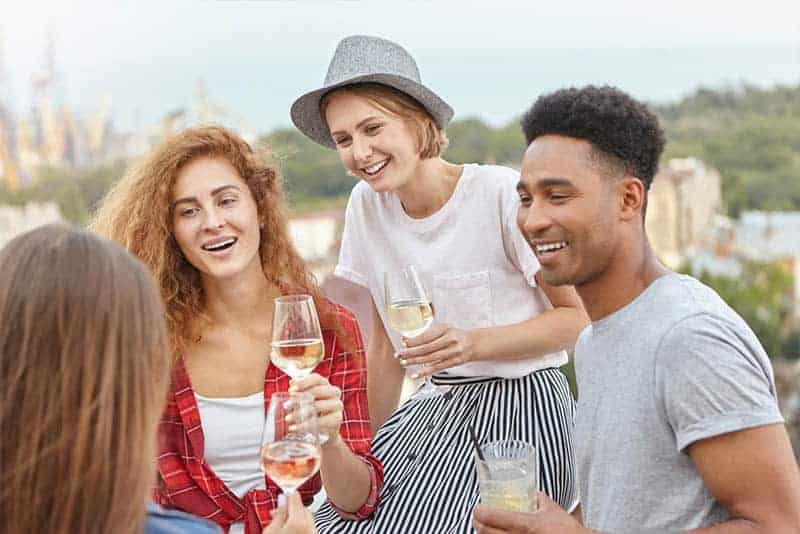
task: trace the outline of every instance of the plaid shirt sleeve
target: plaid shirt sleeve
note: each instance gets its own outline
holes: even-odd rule
[[[369,417],[366,386],[366,361],[362,337],[357,323],[352,313],[345,309],[337,306],[337,314],[340,323],[353,340],[353,352],[344,352],[344,348],[333,338],[332,357],[328,379],[331,384],[341,389],[344,408],[344,418],[340,431],[342,438],[356,456],[366,464],[370,478],[370,490],[367,500],[355,513],[345,511],[338,507],[330,500],[331,504],[340,516],[347,519],[363,519],[369,517],[377,507],[383,480],[383,468],[381,462],[371,453],[371,444],[372,434]]]

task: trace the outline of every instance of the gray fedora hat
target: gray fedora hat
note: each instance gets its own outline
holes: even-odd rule
[[[389,86],[413,98],[425,108],[439,127],[444,128],[453,116],[453,109],[433,92],[422,84],[417,66],[412,56],[403,48],[397,44],[388,40],[376,37],[357,35],[341,39],[328,68],[323,87],[305,94],[298,98],[291,107],[291,118],[296,127],[311,139],[324,146],[336,148],[320,108],[321,99],[329,92],[348,85],[371,82]]]

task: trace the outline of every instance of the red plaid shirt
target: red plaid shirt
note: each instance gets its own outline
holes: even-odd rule
[[[271,510],[277,506],[277,497],[282,490],[266,476],[266,489],[254,489],[239,498],[220,480],[204,460],[204,440],[200,417],[195,397],[183,360],[179,359],[174,368],[167,405],[159,426],[158,445],[159,484],[155,492],[155,501],[163,506],[175,508],[215,521],[227,532],[231,522],[245,521],[245,534],[257,534],[270,522]],[[355,317],[344,308],[336,307],[337,319],[354,341],[355,352],[345,352],[333,330],[323,329],[326,358],[313,371],[327,378],[331,384],[341,389],[344,406],[344,420],[339,433],[354,453],[367,465],[370,475],[370,493],[364,505],[354,515],[338,509],[342,516],[355,519],[367,518],[375,509],[383,479],[382,464],[370,453],[371,431],[367,407],[365,358],[362,339]],[[265,410],[272,393],[288,390],[290,378],[274,365],[267,366],[264,389]],[[318,473],[298,489],[307,506],[321,487],[321,479]]]

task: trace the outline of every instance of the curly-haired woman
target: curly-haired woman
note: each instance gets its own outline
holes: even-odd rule
[[[111,190],[98,212],[92,228],[124,245],[150,267],[161,288],[175,361],[167,407],[159,429],[159,477],[158,502],[213,520],[227,531],[253,534],[270,521],[270,511],[276,506],[279,489],[259,468],[259,449],[265,407],[274,392],[292,389],[312,393],[322,428],[331,437],[322,447],[320,473],[298,489],[307,505],[323,484],[330,502],[344,518],[365,518],[373,512],[382,480],[382,466],[370,453],[371,434],[367,412],[363,347],[357,323],[350,312],[325,300],[309,271],[289,241],[281,180],[277,169],[264,163],[246,142],[221,127],[190,129],[165,141],[135,167]],[[293,381],[268,360],[274,298],[287,293],[311,294],[320,313],[326,357],[309,377]]]

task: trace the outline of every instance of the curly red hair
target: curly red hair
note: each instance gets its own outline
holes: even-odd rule
[[[199,157],[219,157],[229,161],[248,186],[256,203],[261,230],[260,253],[263,272],[269,281],[277,285],[286,293],[306,293],[313,296],[324,328],[332,329],[349,341],[350,337],[336,321],[335,306],[322,296],[316,280],[289,239],[287,209],[279,170],[245,141],[225,128],[210,126],[189,129],[167,139],[140,162],[132,167],[109,192],[98,209],[90,226],[95,231],[121,244],[149,266],[159,286],[166,307],[166,319],[175,355],[181,354],[188,341],[196,338],[197,318],[204,318],[204,295],[199,273],[184,257],[171,232],[171,195],[178,173],[189,162]]]

